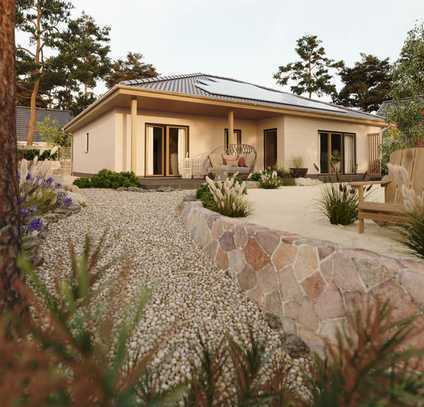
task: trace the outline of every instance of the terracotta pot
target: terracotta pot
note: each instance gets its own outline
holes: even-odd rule
[[[308,168],[290,168],[290,173],[292,177],[297,178],[305,178],[307,174],[308,170]]]

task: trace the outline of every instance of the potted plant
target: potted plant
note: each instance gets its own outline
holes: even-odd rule
[[[302,178],[306,177],[308,170],[308,168],[304,168],[303,165],[303,159],[301,156],[297,156],[292,159],[292,163],[293,167],[290,168],[290,173],[292,177],[297,178]]]

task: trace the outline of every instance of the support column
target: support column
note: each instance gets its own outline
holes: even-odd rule
[[[135,174],[136,172],[136,147],[137,127],[137,120],[138,102],[136,97],[133,97],[131,101],[131,169]]]
[[[229,111],[228,114],[228,126],[229,144],[235,144],[234,135],[234,111]]]

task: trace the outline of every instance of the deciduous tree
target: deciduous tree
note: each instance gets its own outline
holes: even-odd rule
[[[326,95],[332,95],[336,93],[336,87],[331,81],[332,77],[330,73],[331,69],[340,70],[344,65],[342,61],[335,61],[327,57],[322,43],[316,35],[307,35],[297,40],[297,46],[295,49],[301,60],[280,66],[274,77],[279,85],[286,85],[291,81],[296,83],[290,87],[292,92],[298,95],[307,94],[310,99],[314,93],[318,96]]]

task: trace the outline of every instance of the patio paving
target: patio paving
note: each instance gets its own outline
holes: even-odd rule
[[[326,217],[320,212],[319,203],[322,185],[317,186],[287,187],[281,187],[277,190],[249,189],[248,198],[252,208],[252,214],[248,216],[247,221],[268,227],[298,234],[309,238],[332,241],[345,247],[367,249],[381,254],[390,256],[411,257],[407,249],[400,241],[402,235],[393,227],[381,227],[371,221],[365,221],[365,234],[357,234],[357,224],[347,226],[331,225]],[[380,187],[373,187],[367,199],[379,202],[384,202],[384,189]]]

